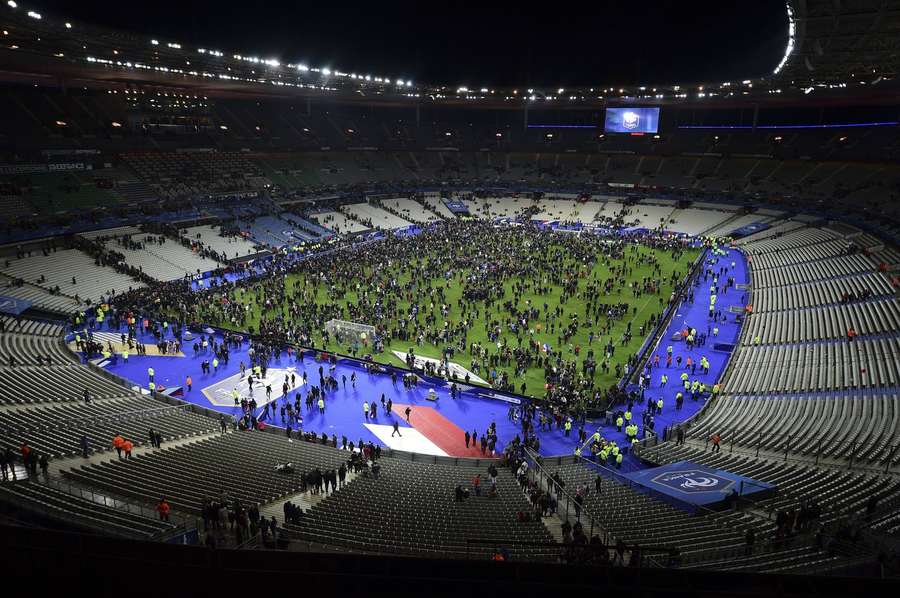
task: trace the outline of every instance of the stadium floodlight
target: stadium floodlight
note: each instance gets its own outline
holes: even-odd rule
[[[807,95],[814,91],[814,87],[811,86],[805,89],[804,90],[804,94]]]
[[[557,93],[560,94],[562,94],[564,92],[564,88],[559,88]]]
[[[366,75],[365,77],[365,81],[371,81],[372,79],[371,75]]]
[[[65,24],[64,24],[66,29],[70,29],[72,28],[72,24],[69,22],[65,22]]]
[[[310,70],[308,66],[303,64],[298,64],[296,69],[302,72],[307,72]]]
[[[773,74],[779,74],[786,64],[794,50],[795,46],[796,25],[792,8],[790,2],[786,2],[786,8],[788,19],[788,40],[784,54],[779,63],[774,70]]]
[[[332,71],[328,68],[327,67],[324,67],[321,69],[321,73],[326,76],[327,76],[331,75]]]
[[[404,85],[404,81],[401,79],[397,79],[396,81],[396,85],[398,86],[402,86]]]
[[[412,81],[408,80],[406,82],[406,86],[409,87],[413,86],[412,85]]]
[[[7,5],[11,8],[15,9],[18,5],[17,4],[14,0],[8,0],[7,3]]]
[[[181,45],[177,43],[168,43],[167,46],[172,49],[181,49]]]
[[[27,11],[27,16],[34,19],[39,20],[42,18],[41,14],[34,11]]]
[[[159,41],[155,39],[151,39],[151,44],[155,46],[159,45]]]

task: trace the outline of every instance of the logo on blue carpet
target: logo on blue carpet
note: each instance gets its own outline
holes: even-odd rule
[[[660,474],[652,478],[652,482],[662,485],[677,491],[688,493],[711,492],[725,492],[734,485],[734,481],[726,477],[704,470],[684,470],[680,471],[672,471]]]

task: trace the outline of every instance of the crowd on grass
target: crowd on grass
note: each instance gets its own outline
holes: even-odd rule
[[[292,254],[279,254],[269,261],[246,266],[253,275],[230,281],[218,277],[210,289],[194,291],[189,280],[154,284],[116,296],[106,315],[107,326],[120,331],[131,320],[149,321],[153,331],[165,337],[157,322],[182,322],[194,327],[212,323],[250,332],[259,362],[264,364],[291,343],[372,357],[372,338],[340,348],[324,327],[332,318],[374,324],[381,344],[454,359],[498,389],[541,396],[573,415],[604,404],[614,390],[601,382],[620,378],[635,362],[629,343],[651,331],[685,272],[663,267],[658,256],[667,252],[674,264],[681,264],[690,241],[652,234],[627,239],[590,235],[576,236],[522,227],[499,229],[480,222],[446,222],[413,237],[396,238],[390,235],[371,243],[336,242],[329,250],[297,259]],[[294,284],[285,284],[290,274]]]

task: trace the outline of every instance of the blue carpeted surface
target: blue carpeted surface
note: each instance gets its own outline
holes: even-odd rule
[[[355,442],[360,439],[377,442],[377,438],[365,426],[362,408],[363,401],[378,401],[382,393],[396,403],[433,407],[462,430],[477,430],[480,436],[493,420],[497,423],[500,450],[519,432],[520,426],[507,418],[508,403],[477,397],[465,392],[458,400],[450,399],[448,386],[435,385],[439,400],[432,403],[424,399],[431,385],[420,383],[416,389],[406,390],[399,381],[395,387],[387,375],[370,375],[350,360],[340,360],[334,375],[338,380],[347,375],[347,387],[328,394],[325,415],[319,414],[317,410],[304,411],[304,430],[337,435],[338,439],[343,435]],[[170,388],[183,385],[188,374],[193,378],[193,390],[182,397],[187,401],[231,415],[239,415],[239,408],[212,405],[201,390],[238,373],[240,361],[249,365],[246,342],[239,350],[232,350],[229,365],[221,364],[217,373],[205,374],[201,373],[201,361],[212,358],[211,352],[194,357],[191,343],[185,343],[185,357],[131,356],[128,365],[120,360],[107,366],[107,370],[147,388],[147,367],[154,367],[156,383]],[[741,304],[742,291],[733,288],[720,295],[716,306],[728,315],[728,322],[719,324],[719,336],[714,340],[711,334],[707,345],[688,352],[683,342],[670,343],[671,334],[688,324],[703,332],[707,331],[710,281],[704,281],[702,275],[695,289],[694,302],[680,305],[658,349],[664,367],[666,345],[674,345],[674,355],[691,356],[696,360],[705,355],[710,362],[710,374],[700,376],[699,367],[696,377],[711,387],[725,369],[729,353],[712,350],[713,342],[736,343],[741,329],[727,307]],[[654,398],[662,397],[665,402],[663,413],[655,418],[657,432],[693,416],[704,402],[686,399],[682,410],[676,412],[674,398],[680,373],[673,367],[652,370],[652,383],[646,394]],[[545,455],[572,454],[577,444],[577,424],[567,439],[562,430],[540,431],[541,453]],[[318,384],[318,363],[308,356],[301,364],[283,354],[269,364],[270,368],[296,368],[298,378],[306,370],[310,384]],[[748,283],[746,262],[737,250],[730,250],[716,267],[735,261],[735,267],[730,273],[738,284]],[[585,429],[589,435],[599,428],[604,436],[624,445],[626,437],[611,427],[588,421]],[[661,388],[660,377],[664,371],[669,375],[669,387]],[[378,423],[391,424],[393,419],[385,416],[379,408]],[[634,470],[639,465],[629,459],[622,469]],[[635,419],[640,423],[643,407],[635,406]],[[356,388],[351,388],[350,377],[355,371],[358,378]],[[254,394],[259,402],[266,394],[260,390]],[[280,386],[273,389],[273,396],[280,395]],[[152,336],[140,340],[153,344]],[[464,438],[459,438],[460,445],[464,447]],[[405,426],[401,417],[396,419]]]

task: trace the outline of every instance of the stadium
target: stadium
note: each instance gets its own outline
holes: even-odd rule
[[[228,587],[235,574],[301,573],[305,586],[368,593],[413,591],[425,583],[444,592],[615,591],[700,596],[888,594],[900,574],[900,174],[900,2],[893,0],[789,0],[756,9],[772,24],[777,52],[757,75],[724,63],[725,79],[643,80],[614,71],[592,86],[568,66],[551,87],[500,73],[485,85],[416,67],[410,75],[387,67],[314,62],[211,41],[208,32],[179,36],[73,6],[11,1],[0,6],[0,150],[0,519],[10,573],[103,577],[95,591],[175,591],[151,575],[162,570],[190,579],[182,589]]]

